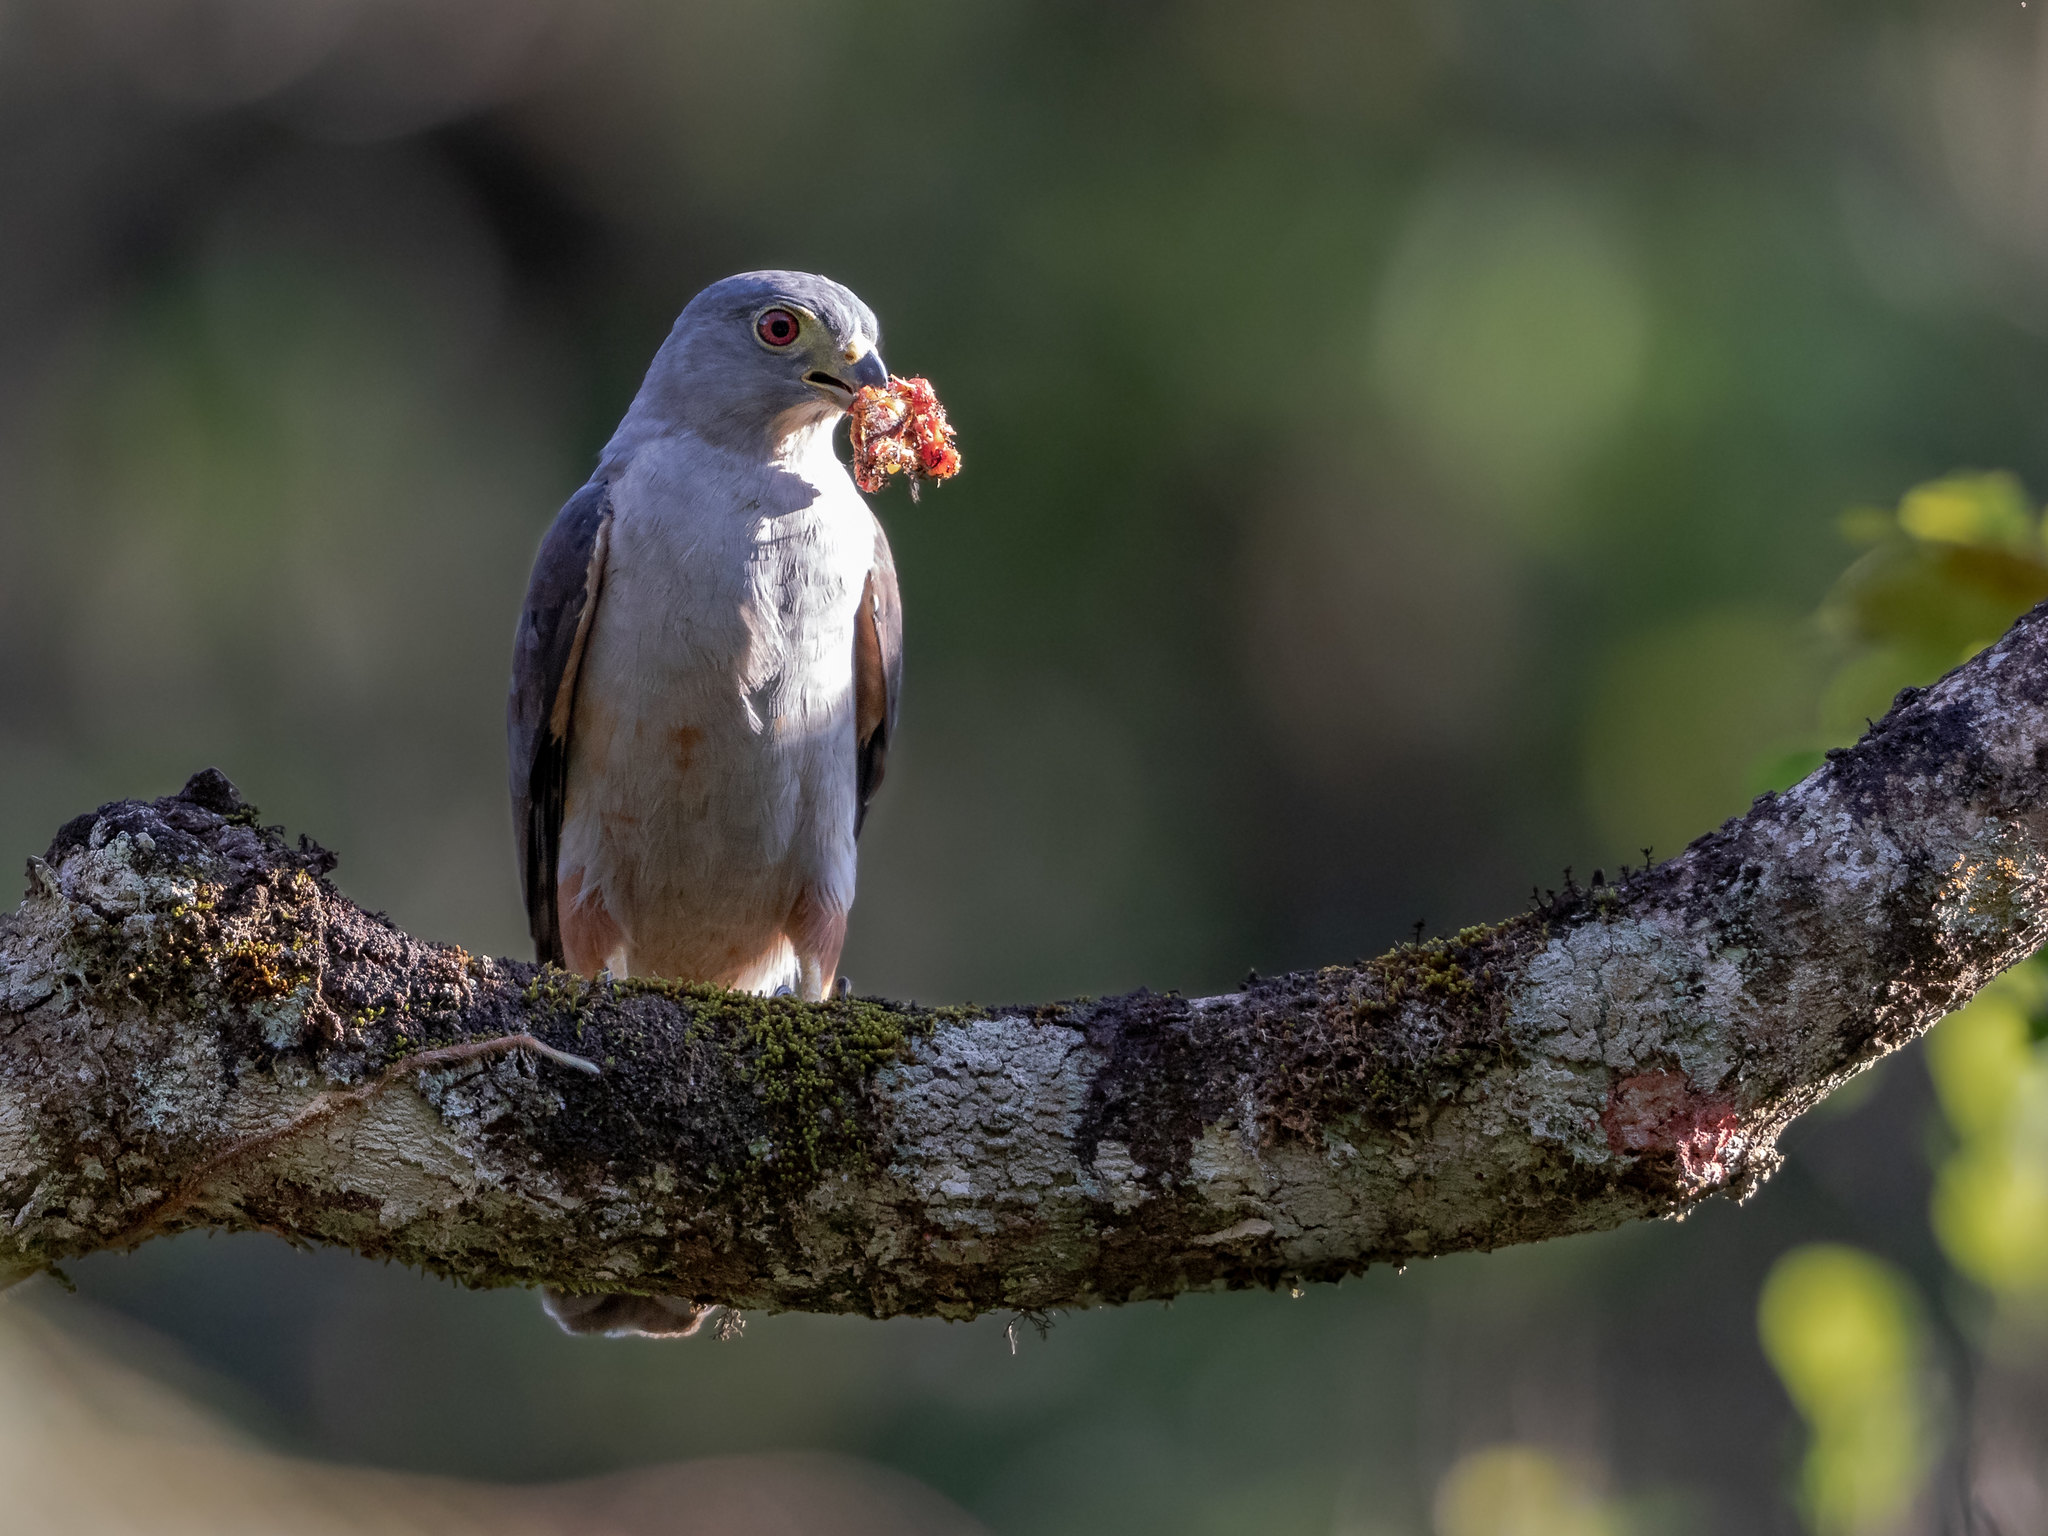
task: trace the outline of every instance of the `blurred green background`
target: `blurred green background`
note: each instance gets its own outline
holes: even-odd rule
[[[908,610],[905,724],[868,832],[846,969],[862,990],[938,1001],[1228,985],[1509,913],[1538,885],[1678,848],[1998,630],[2026,578],[1908,629],[1874,594],[1942,540],[2039,544],[2027,491],[2048,488],[2048,61],[2032,9],[1928,0],[1308,0],[939,5],[915,0],[0,0],[0,855],[19,862],[74,812],[220,765],[266,814],[340,850],[342,888],[421,935],[524,954],[503,787],[501,709],[512,623],[536,541],[615,423],[674,313],[702,283],[750,266],[805,266],[847,281],[880,313],[891,366],[931,377],[960,429],[967,472],[920,502],[882,496]],[[177,1380],[264,1444],[345,1462],[516,1482],[736,1451],[836,1449],[921,1478],[999,1532],[1349,1536],[1959,1530],[1965,1500],[1998,1501],[2007,1532],[2048,1530],[2048,1332],[2048,1107],[2025,979],[1940,1088],[1914,1050],[1794,1130],[1787,1169],[1748,1209],[1319,1288],[1062,1318],[1046,1340],[980,1325],[761,1317],[733,1344],[601,1345],[557,1336],[534,1304],[257,1239],[158,1243],[18,1303]],[[2018,477],[1961,483],[1967,523],[1841,517],[1960,468]],[[2039,1250],[1986,1238],[2036,1219]]]

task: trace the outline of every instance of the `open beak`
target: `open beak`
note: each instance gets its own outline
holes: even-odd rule
[[[861,387],[886,385],[889,374],[876,349],[870,348],[856,361],[835,372],[815,369],[805,375],[805,380],[834,400],[842,408],[850,407]]]

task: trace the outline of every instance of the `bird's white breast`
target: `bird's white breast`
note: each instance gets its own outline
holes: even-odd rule
[[[790,963],[783,935],[799,899],[823,899],[843,912],[853,899],[856,792],[853,623],[874,554],[873,517],[832,455],[829,428],[802,434],[781,463],[759,464],[686,435],[657,438],[642,445],[612,481],[613,526],[603,587],[578,688],[561,856],[563,874],[579,869],[624,934],[614,969],[772,987]]]

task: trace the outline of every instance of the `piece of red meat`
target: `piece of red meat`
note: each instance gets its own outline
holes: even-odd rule
[[[876,492],[892,474],[904,474],[914,494],[923,480],[945,480],[958,472],[961,462],[953,430],[928,381],[920,377],[904,378],[892,375],[887,385],[863,387],[850,410],[853,479],[863,492]]]

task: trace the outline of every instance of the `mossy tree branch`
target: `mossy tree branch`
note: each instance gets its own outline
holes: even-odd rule
[[[1996,646],[1923,693],[1909,690],[1861,743],[1664,864],[1570,891],[1505,923],[1201,1000],[1154,994],[1025,1008],[932,1010],[862,999],[811,1005],[654,981],[598,983],[413,939],[352,905],[325,880],[332,856],[261,827],[224,778],[205,772],[173,799],[111,804],[61,830],[0,939],[0,1268],[15,1276],[183,1227],[257,1228],[414,1264],[467,1282],[681,1294],[734,1307],[952,1316],[1130,1301],[1195,1288],[1331,1279],[1377,1263],[1528,1241],[1679,1212],[1717,1191],[1748,1192],[1770,1173],[1785,1124],[1863,1066],[1910,1040],[2048,934],[2048,615],[2037,608]]]

